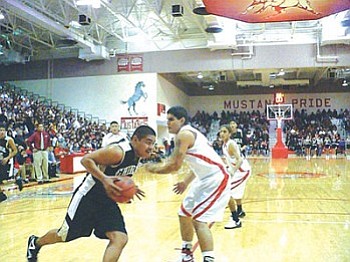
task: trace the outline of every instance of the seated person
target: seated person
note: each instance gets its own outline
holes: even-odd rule
[[[68,154],[68,150],[66,148],[65,149],[63,145],[64,144],[58,143],[56,147],[54,149],[54,153],[56,161],[56,173],[59,173],[60,171],[60,159],[64,157],[64,156]]]
[[[56,173],[57,164],[58,164],[56,160],[55,153],[54,155],[54,150],[52,146],[49,146],[48,149],[48,169],[49,177],[52,178],[56,178],[58,177]]]
[[[31,152],[29,148],[28,147],[26,151],[22,145],[18,146],[18,152],[16,156],[16,162],[17,162],[19,166],[18,175],[22,178],[25,183],[28,183],[30,179],[31,180],[35,180],[35,177],[33,164]]]

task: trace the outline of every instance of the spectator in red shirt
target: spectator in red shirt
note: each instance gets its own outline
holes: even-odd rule
[[[40,185],[45,182],[49,182],[48,167],[48,153],[47,148],[51,145],[51,141],[49,133],[44,130],[43,124],[39,122],[37,125],[36,131],[27,139],[27,143],[33,152],[33,163],[37,181]]]

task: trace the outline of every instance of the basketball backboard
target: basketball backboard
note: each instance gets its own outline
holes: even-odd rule
[[[267,105],[267,119],[270,120],[292,120],[293,118],[293,110],[292,104],[276,104],[272,105]]]

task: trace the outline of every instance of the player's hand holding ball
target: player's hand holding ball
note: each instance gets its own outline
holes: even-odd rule
[[[132,178],[125,176],[127,177],[111,177],[112,183],[114,185],[107,186],[106,190],[109,197],[114,201],[120,203],[128,203],[136,195],[138,199],[140,199],[145,196],[145,193],[137,187],[132,179]]]

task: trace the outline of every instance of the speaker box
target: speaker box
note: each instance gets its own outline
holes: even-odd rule
[[[172,16],[176,17],[180,17],[183,16],[183,6],[179,5],[172,5]]]
[[[79,14],[79,24],[82,25],[90,25],[91,21],[91,19],[85,15],[81,14],[80,16]]]
[[[329,78],[335,78],[336,74],[336,72],[332,71],[330,71],[329,74]]]

